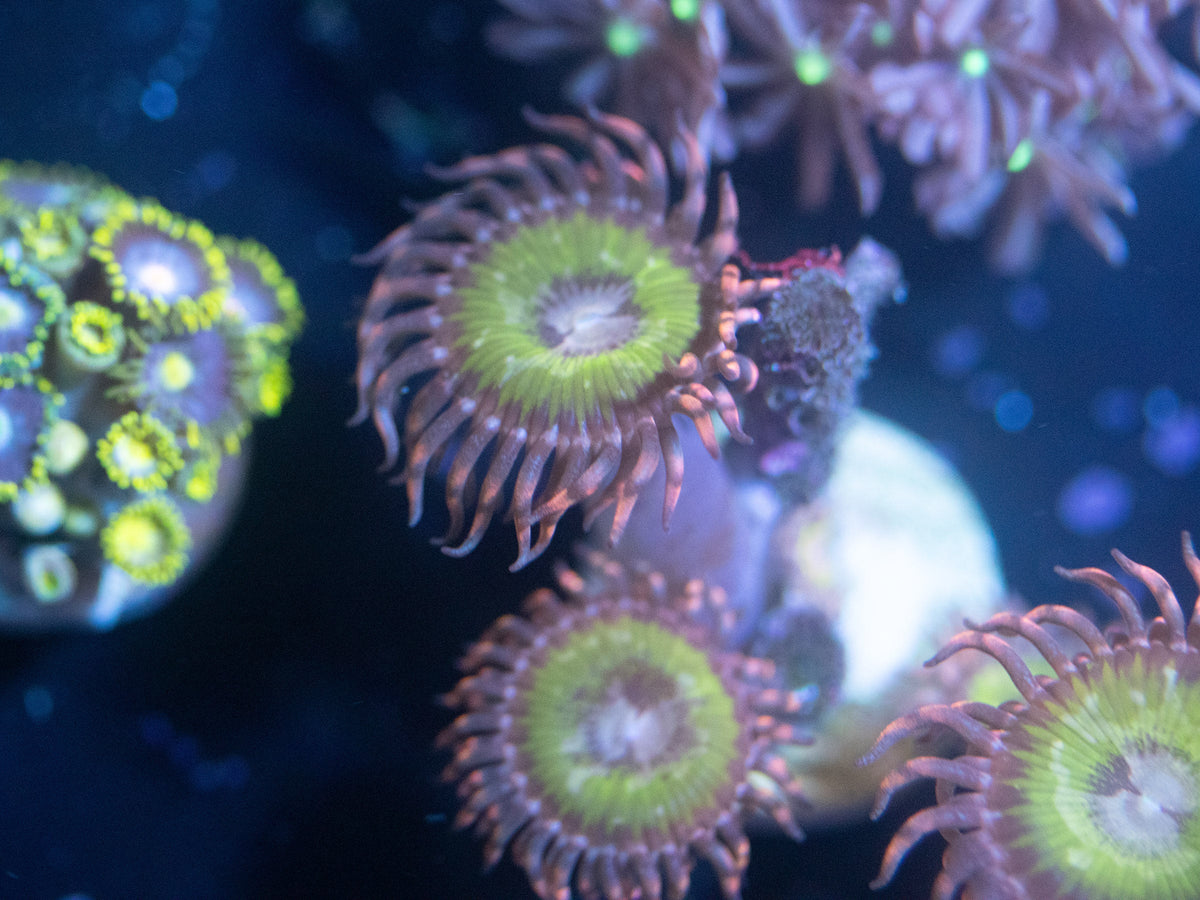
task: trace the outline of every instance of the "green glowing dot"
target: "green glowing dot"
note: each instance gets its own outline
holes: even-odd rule
[[[164,355],[161,361],[158,372],[160,384],[168,391],[176,392],[184,390],[192,383],[195,373],[195,367],[189,358],[184,354],[178,351],[171,351]]]
[[[1030,139],[1024,138],[1016,145],[1006,164],[1007,170],[1011,173],[1017,173],[1022,171],[1030,165],[1034,156],[1034,144]]]
[[[830,59],[819,49],[807,49],[796,54],[794,61],[794,70],[797,77],[802,83],[808,86],[816,86],[826,81],[830,76],[832,69]]]
[[[870,38],[873,45],[877,47],[885,47],[890,45],[893,41],[895,37],[895,32],[893,27],[888,21],[878,21],[872,25],[870,32]]]
[[[672,13],[676,19],[686,22],[694,21],[698,17],[699,11],[699,0],[671,0],[670,6]]]
[[[609,51],[618,57],[627,58],[637,53],[642,47],[644,42],[642,30],[636,22],[624,17],[618,17],[609,24],[606,34],[606,41]]]
[[[291,393],[292,383],[289,367],[285,359],[271,358],[266,362],[260,375],[255,393],[257,411],[264,415],[272,417],[279,415],[283,404]]]
[[[963,52],[960,58],[960,67],[964,74],[972,78],[980,78],[987,74],[990,64],[987,52],[981,48],[971,48]]]

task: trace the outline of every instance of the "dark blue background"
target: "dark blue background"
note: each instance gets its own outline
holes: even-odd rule
[[[437,782],[442,762],[430,742],[447,717],[434,698],[455,682],[454,658],[488,623],[551,578],[552,556],[565,553],[579,520],[570,517],[550,554],[515,577],[505,573],[515,547],[507,528],[493,528],[479,552],[450,561],[426,543],[440,525],[434,503],[428,523],[409,531],[402,493],[375,473],[381,450],[370,428],[346,429],[352,409],[353,323],[373,273],[348,261],[404,220],[401,198],[433,195],[420,167],[530,139],[518,108],[556,109],[560,70],[533,73],[490,57],[479,34],[492,9],[486,2],[229,2],[216,11],[211,3],[37,0],[0,7],[0,156],[82,164],[225,233],[255,236],[271,248],[298,283],[310,320],[294,355],[295,393],[283,416],[257,429],[249,490],[224,550],[170,607],[115,632],[0,641],[0,897],[183,898],[296,897],[531,898],[523,874],[506,860],[492,874],[480,875],[478,843],[449,829],[453,795]],[[881,353],[863,393],[865,403],[934,441],[954,459],[994,524],[1010,586],[1035,602],[1088,600],[1053,577],[1052,564],[1105,564],[1112,545],[1168,574],[1187,603],[1194,594],[1178,556],[1178,531],[1200,528],[1200,475],[1168,477],[1143,457],[1140,424],[1116,433],[1095,427],[1088,408],[1099,389],[1122,384],[1139,396],[1166,385],[1185,403],[1200,403],[1199,149],[1194,138],[1167,161],[1140,170],[1132,179],[1142,213],[1124,226],[1131,252],[1124,270],[1110,270],[1070,228],[1051,228],[1044,265],[1021,282],[989,276],[979,245],[938,243],[911,211],[908,176],[890,154],[883,211],[864,227],[844,183],[826,216],[800,216],[791,210],[790,148],[742,159],[732,167],[743,210],[743,242],[755,258],[780,258],[800,245],[851,244],[865,229],[901,254],[910,286],[909,302],[879,314],[874,334]],[[902,809],[877,826],[813,834],[804,845],[757,839],[745,892],[746,899],[861,897]],[[1120,528],[1084,539],[1065,530],[1054,510],[1062,487],[1095,462],[1121,470],[1134,488],[1131,512]],[[931,361],[939,339],[965,324],[984,340],[975,376],[990,372],[1029,395],[1035,412],[1028,428],[1007,434],[970,395],[989,379],[939,375]],[[138,106],[143,88],[182,61],[175,114],[155,122]],[[1044,290],[1048,316],[1035,330],[1016,326],[1005,313],[1007,300],[1016,288]],[[887,897],[925,894],[941,848],[930,839]],[[714,884],[700,871],[694,897],[717,896]]]

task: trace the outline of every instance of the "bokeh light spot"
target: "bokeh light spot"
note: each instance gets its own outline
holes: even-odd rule
[[[26,689],[23,695],[23,703],[26,713],[30,719],[36,722],[44,722],[53,714],[54,702],[52,693],[45,686],[34,685]]]
[[[1177,414],[1179,407],[1179,399],[1171,388],[1164,386],[1160,386],[1149,391],[1143,401],[1142,410],[1147,423],[1153,427],[1164,423]]]
[[[174,115],[178,106],[178,97],[174,87],[164,81],[152,81],[149,86],[141,93],[140,106],[144,114],[153,121],[165,121]]]
[[[1012,433],[1024,430],[1029,424],[1032,418],[1033,410],[1032,401],[1028,395],[1018,390],[1011,390],[1004,393],[997,399],[994,409],[995,420],[1002,430]]]
[[[1173,477],[1181,477],[1190,473],[1200,464],[1200,410],[1189,404],[1181,407],[1172,415],[1157,422],[1147,429],[1142,441],[1143,454],[1163,474]]]
[[[671,0],[670,5],[673,16],[680,21],[689,22],[693,21],[699,16],[699,0]]]
[[[960,58],[960,68],[968,77],[975,78],[983,77],[988,72],[990,64],[987,52],[981,48],[976,47],[965,50]]]
[[[947,332],[938,338],[933,347],[932,358],[933,367],[940,376],[948,378],[959,378],[968,374],[978,366],[982,359],[986,347],[983,332],[973,325],[962,325]]]
[[[1129,479],[1122,473],[1106,465],[1098,464],[1084,469],[1066,484],[1059,495],[1056,510],[1059,522],[1072,533],[1082,536],[1096,536],[1110,532],[1121,526],[1128,519],[1134,500],[1134,492]]]
[[[996,404],[1005,393],[1014,389],[1015,385],[1011,376],[1005,373],[993,370],[987,370],[974,374],[967,383],[966,396],[968,402],[972,408],[983,412],[994,413]]]
[[[606,41],[609,51],[618,57],[626,58],[634,55],[640,50],[643,44],[643,37],[641,29],[636,22],[624,17],[618,17],[609,24],[606,34]]]
[[[236,159],[233,154],[225,150],[214,150],[204,155],[197,164],[196,171],[202,189],[207,192],[219,191],[229,185],[235,175],[237,166]]]

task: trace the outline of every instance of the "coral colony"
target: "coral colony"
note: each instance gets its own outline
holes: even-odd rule
[[[562,517],[578,506],[591,535],[558,581],[491,626],[462,659],[463,679],[444,697],[454,716],[438,739],[461,807],[455,821],[483,838],[485,862],[513,859],[542,900],[683,898],[698,865],[710,869],[726,899],[739,897],[755,828],[764,824],[800,841],[803,826],[864,817],[912,781],[934,779],[936,802],[904,822],[888,846],[876,886],[889,882],[915,844],[937,830],[947,843],[933,896],[982,900],[1069,897],[1196,899],[1200,889],[1200,630],[1159,574],[1114,552],[1119,567],[1152,594],[1160,614],[1148,623],[1125,585],[1098,569],[1061,570],[1115,602],[1122,621],[1105,632],[1066,606],[1007,609],[992,537],[974,500],[946,463],[914,435],[856,409],[876,309],[904,298],[899,260],[868,237],[851,249],[803,249],[779,263],[756,262],[740,247],[738,193],[720,164],[772,141],[795,141],[797,201],[822,207],[843,167],[867,216],[884,202],[879,146],[890,145],[914,168],[914,202],[941,237],[988,235],[999,270],[1029,267],[1048,221],[1065,218],[1113,265],[1127,253],[1112,214],[1135,211],[1126,171],[1173,148],[1200,109],[1200,79],[1165,46],[1200,48],[1200,14],[1189,0],[502,0],[487,37],[496,51],[527,64],[564,56],[577,64],[564,89],[573,114],[525,114],[537,140],[431,172],[446,187],[364,258],[378,270],[357,329],[357,422],[372,421],[418,523],[429,484],[445,499],[449,556],[472,553],[496,519],[513,523],[517,569],[550,552]],[[289,390],[288,352],[305,318],[293,286],[269,252],[252,241],[227,239],[81,170],[0,162],[0,624],[105,628],[163,601],[211,548],[234,506],[253,420],[278,414]],[[992,657],[1017,693],[995,706],[969,698]],[[1184,563],[1200,586],[1200,562],[1185,535]],[[915,755],[907,738],[934,738]]]
[[[798,196],[805,206],[824,206],[838,162],[849,171],[866,215],[878,208],[884,187],[873,144],[892,144],[918,172],[912,189],[917,206],[940,236],[974,236],[988,223],[994,263],[1005,271],[1027,268],[1035,259],[1044,222],[1065,216],[1113,264],[1125,259],[1126,245],[1109,212],[1132,213],[1137,205],[1125,179],[1129,164],[1163,155],[1176,145],[1200,108],[1200,78],[1169,54],[1158,38],[1165,26],[1186,25],[1192,2],[1009,0],[970,3],[947,0],[720,0],[580,0],[576,2],[500,0],[512,15],[499,19],[490,36],[496,51],[525,62],[587,55],[566,90],[570,99],[633,117],[659,136],[680,120],[721,158],[780,139],[795,140]],[[1192,53],[1200,46],[1200,28],[1192,15]]]
[[[305,318],[294,287],[270,252],[253,241],[214,237],[203,225],[169,212],[151,200],[137,200],[99,177],[81,169],[0,162],[0,434],[0,624],[21,629],[68,625],[105,628],[160,604],[213,545],[230,517],[245,472],[241,450],[257,417],[277,415],[291,388],[287,353]]]
[[[739,248],[735,186],[714,165],[774,139],[795,139],[800,203],[822,206],[839,164],[849,171],[864,215],[880,206],[884,184],[874,148],[891,143],[916,168],[915,201],[940,236],[973,235],[988,226],[996,267],[1012,271],[1033,263],[1045,223],[1066,217],[1111,264],[1123,261],[1126,247],[1110,212],[1133,213],[1126,168],[1171,149],[1200,109],[1200,80],[1160,44],[1159,31],[1192,17],[1194,54],[1200,23],[1189,2],[821,2],[817,0],[506,0],[487,37],[498,52],[528,64],[563,56],[579,61],[563,91],[580,115],[525,116],[541,140],[432,172],[448,186],[365,258],[380,268],[358,327],[358,421],[373,421],[418,522],[427,483],[442,485],[450,522],[442,548],[453,557],[471,552],[496,518],[514,523],[518,568],[548,551],[563,514],[578,505],[592,534],[555,591],[541,590],[490,628],[462,660],[463,679],[445,698],[458,715],[439,738],[462,806],[456,821],[484,838],[488,865],[509,855],[544,900],[683,897],[696,864],[711,867],[726,898],[738,897],[756,817],[800,840],[799,824],[863,817],[882,780],[877,809],[909,781],[935,778],[938,804],[913,816],[890,843],[877,884],[888,882],[913,844],[935,830],[949,841],[935,897],[1200,897],[1200,741],[1196,634],[1161,576],[1116,554],[1117,562],[1156,597],[1162,616],[1147,624],[1121,583],[1099,570],[1063,571],[1109,595],[1123,619],[1108,635],[1066,607],[1007,610],[991,535],[972,498],[946,464],[917,438],[854,407],[872,353],[868,326],[876,308],[904,296],[898,260],[869,238],[850,251],[802,250],[781,263],[758,264]],[[1000,661],[1022,698],[993,706],[965,699],[985,653]],[[958,736],[966,754],[914,757],[902,739],[941,729],[930,755]],[[1025,638],[1055,673],[1032,675],[1012,639]],[[1200,582],[1200,565],[1185,537],[1185,561]],[[951,638],[962,618],[983,623]]]

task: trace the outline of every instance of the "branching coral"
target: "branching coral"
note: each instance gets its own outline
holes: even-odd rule
[[[920,778],[936,779],[938,805],[912,815],[889,844],[876,887],[889,881],[914,843],[938,829],[949,841],[934,896],[1032,900],[1047,897],[1131,898],[1191,898],[1200,893],[1200,623],[1195,610],[1187,621],[1174,594],[1160,574],[1113,551],[1119,566],[1152,593],[1161,614],[1147,624],[1131,594],[1115,577],[1099,569],[1058,570],[1065,578],[1095,586],[1117,605],[1122,621],[1106,635],[1079,613],[1064,606],[1039,606],[1023,615],[1003,613],[954,637],[927,665],[935,666],[963,649],[978,649],[1001,662],[1022,698],[996,707],[978,702],[925,706],[889,725],[866,760],[870,760],[900,740],[940,725],[960,735],[968,747],[956,760],[918,756],[884,778],[875,812],[880,813],[897,790]],[[1027,639],[1053,671],[1053,675],[1033,675],[1011,638]],[[1182,553],[1194,581],[1200,587],[1200,562],[1186,533]]]
[[[540,144],[467,160],[441,174],[463,187],[421,208],[413,222],[398,229],[366,258],[382,265],[358,327],[357,422],[371,415],[384,443],[386,468],[397,463],[403,446],[411,524],[421,518],[425,475],[444,460],[450,524],[445,551],[460,556],[475,547],[512,486],[506,514],[516,525],[519,569],[546,549],[565,510],[582,503],[590,516],[614,505],[610,537],[616,541],[643,487],[661,463],[668,473],[662,520],[668,521],[684,480],[673,415],[690,418],[714,456],[719,452],[711,414],[716,413],[735,438],[743,439],[733,392],[754,386],[756,365],[736,352],[736,329],[759,316],[747,303],[777,280],[743,281],[728,258],[736,249],[737,202],[728,178],[721,178],[714,231],[695,243],[706,209],[707,168],[694,137],[683,139],[687,159],[680,202],[669,204],[670,176],[661,151],[636,123],[610,115],[584,119],[530,116],[535,125],[589,148],[579,162],[555,145]]]
[[[0,166],[0,375],[0,500],[7,505],[0,528],[0,622],[24,628],[76,623],[104,628],[161,600],[227,523],[241,480],[240,446],[257,415],[277,413],[286,391],[287,353],[304,319],[293,287],[270,255],[255,243],[218,240],[202,225],[173,214],[150,200],[137,201],[85,170],[2,162]]]
[[[799,840],[789,803],[799,791],[777,749],[804,739],[784,718],[799,711],[800,697],[777,688],[771,663],[721,650],[722,593],[692,581],[679,593],[669,593],[663,576],[631,573],[612,563],[592,566],[598,578],[590,584],[568,570],[559,577],[567,602],[545,589],[527,599],[524,616],[503,616],[468,652],[461,665],[466,675],[446,700],[462,713],[439,739],[455,755],[444,776],[457,785],[463,806],[456,823],[487,838],[486,861],[494,865],[508,847],[544,900],[568,897],[573,882],[581,896],[614,900],[678,898],[686,894],[694,861],[705,858],[715,869],[725,897],[736,898],[749,853],[744,822],[762,812]]]

